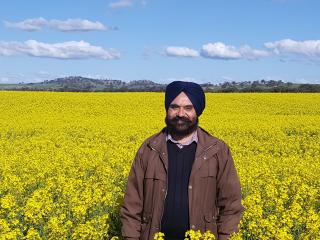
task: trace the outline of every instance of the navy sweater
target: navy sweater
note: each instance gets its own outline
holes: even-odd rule
[[[168,186],[167,195],[165,203],[163,216],[161,222],[161,230],[165,235],[165,239],[168,240],[184,239],[185,232],[189,229],[189,219],[188,196],[188,189],[189,179],[191,171],[195,156],[196,148],[197,144],[194,142],[180,149],[176,144],[170,141],[167,141],[168,155],[169,162],[168,171]]]

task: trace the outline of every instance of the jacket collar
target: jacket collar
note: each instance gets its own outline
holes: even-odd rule
[[[207,148],[216,143],[217,143],[217,140],[210,135],[210,134],[200,127],[198,127],[196,131],[197,131],[198,142],[197,149],[199,148],[199,154]],[[148,144],[151,147],[156,150],[160,152],[164,150],[165,147],[166,149],[166,128],[163,128],[161,131],[152,138],[150,140]]]
[[[197,131],[198,140],[195,158],[195,168],[199,168],[204,160],[206,159],[205,155],[204,158],[201,157],[206,151],[212,147],[217,144],[218,140],[217,139],[213,137],[203,129],[199,126],[196,131]],[[160,133],[156,134],[155,136],[151,138],[148,144],[149,147],[159,153],[162,160],[167,170],[168,168],[168,155],[166,141],[166,128],[163,128]]]

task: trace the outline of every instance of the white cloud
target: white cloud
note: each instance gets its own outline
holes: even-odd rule
[[[182,57],[198,57],[199,55],[198,51],[195,50],[190,48],[184,47],[180,47],[170,46],[165,49],[165,53],[167,56]]]
[[[139,4],[143,6],[146,6],[148,2],[147,0],[138,0],[140,1],[136,0],[116,0],[112,2],[109,5],[110,8],[126,8],[133,7],[135,5]]]
[[[119,0],[114,2],[113,2],[109,4],[109,7],[114,8],[121,8],[132,7],[133,5],[133,0]]]
[[[14,42],[5,42],[1,41],[0,44],[0,56],[12,56],[17,54],[16,48],[16,44],[18,43]]]
[[[47,24],[47,20],[41,17],[33,19],[27,19],[23,21],[19,22],[14,22],[4,21],[5,26],[8,28],[13,28],[22,30],[27,31],[37,31],[41,30],[41,28]]]
[[[225,45],[224,43],[220,42],[215,42],[217,43],[209,43],[202,46],[201,54],[202,56],[207,58],[222,59],[228,60],[229,59],[237,59],[241,58],[241,54],[234,48],[236,47]]]
[[[250,60],[255,60],[264,57],[270,56],[270,53],[268,51],[262,50],[252,49],[250,46],[246,45],[244,46],[242,46],[239,50],[239,52],[241,55],[243,57]]]
[[[48,26],[55,29],[62,31],[102,31],[107,29],[102,23],[98,22],[99,21],[94,22],[84,19],[69,19],[64,21],[58,20],[53,20],[49,21]]]
[[[279,55],[286,54],[297,54],[302,55],[313,58],[319,58],[320,56],[320,40],[312,40],[300,41],[296,41],[289,39],[284,39],[282,40],[273,42],[269,42],[265,43],[265,47],[269,49],[273,50],[274,53]]]
[[[27,19],[23,21],[19,22],[10,22],[6,21],[4,22],[6,27],[10,28],[14,28],[26,31],[38,31],[42,29],[42,27],[46,26],[60,31],[103,31],[108,29],[105,25],[98,21],[93,22],[85,19],[78,19],[56,20],[47,20],[43,18],[39,17],[41,18],[33,19]],[[113,28],[114,27],[110,28],[112,30]]]
[[[238,49],[236,47],[229,45],[227,45],[221,42],[216,42],[214,43],[210,43],[203,45],[201,51],[201,55],[206,58],[218,59],[229,60],[242,59],[242,58],[251,60],[269,56],[269,52],[262,50],[252,49],[250,46],[246,45],[243,46]]]
[[[99,46],[94,46],[84,41],[71,41],[59,43],[52,43],[54,44],[39,42],[35,40],[29,40],[24,42],[0,42],[0,55],[9,56],[23,54],[35,57],[42,57],[62,59],[79,59],[98,58],[110,60],[111,59],[116,59],[120,57],[120,53],[114,49],[106,50]]]
[[[270,56],[270,52],[263,50],[254,49],[247,45],[242,46],[239,48],[229,45],[227,45],[221,42],[216,42],[214,43],[208,43],[202,46],[200,53],[196,50],[186,47],[182,47],[174,46],[166,47],[164,52],[166,56],[183,57],[193,57],[193,58],[201,56],[205,58],[228,60],[244,59],[251,60],[256,60],[265,57]]]

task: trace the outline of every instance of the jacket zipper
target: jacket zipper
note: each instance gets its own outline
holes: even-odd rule
[[[200,155],[202,155],[206,153],[210,148],[216,145],[217,144],[213,144],[211,145],[205,149],[204,149]],[[190,197],[189,195],[189,200],[188,198],[189,204],[191,204]],[[190,219],[190,214],[191,214],[189,211],[189,221]],[[190,221],[189,224],[191,225]],[[190,228],[192,227],[190,226],[189,226]],[[190,179],[189,180],[190,182]]]

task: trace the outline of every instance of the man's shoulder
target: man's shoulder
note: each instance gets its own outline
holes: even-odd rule
[[[144,143],[151,143],[157,140],[159,140],[163,138],[164,135],[165,137],[165,128],[162,129],[162,130],[152,135],[145,139]]]
[[[146,138],[142,143],[138,151],[139,152],[143,152],[144,149],[149,146],[150,147],[154,146],[160,143],[165,137],[165,128],[162,129],[162,130]]]
[[[214,136],[203,129],[201,129],[202,141],[205,141],[203,149],[211,149],[209,150],[208,150],[212,155],[215,154],[218,156],[218,163],[224,165],[230,160],[231,152],[229,145],[223,140],[215,136]],[[232,158],[231,156],[231,161],[233,161]]]
[[[221,139],[210,133],[201,127],[199,127],[198,131],[198,135],[204,144],[208,145],[212,145],[212,144],[216,145],[216,144],[220,146],[227,146],[227,143]]]

